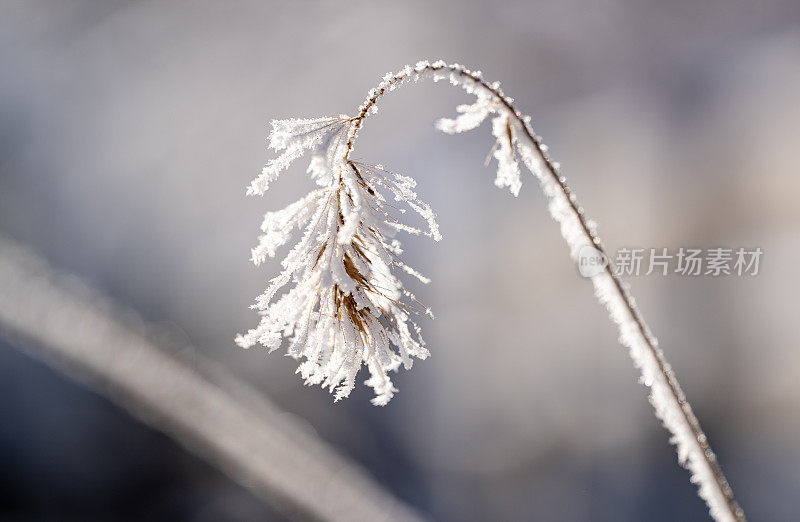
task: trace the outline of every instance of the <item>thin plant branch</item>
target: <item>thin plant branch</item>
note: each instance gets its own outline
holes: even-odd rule
[[[429,355],[416,324],[410,320],[414,310],[400,300],[409,294],[393,272],[395,256],[402,252],[394,233],[401,231],[442,239],[432,209],[416,196],[413,179],[350,158],[358,134],[368,115],[376,112],[379,98],[403,85],[426,79],[448,82],[476,96],[474,104],[457,106],[458,117],[438,120],[437,128],[452,135],[476,128],[490,115],[495,142],[491,152],[498,166],[495,184],[517,196],[521,186],[519,160],[535,175],[548,199],[549,212],[559,225],[573,259],[578,262],[586,251],[608,260],[594,227],[530,123],[530,118],[517,111],[498,84],[484,81],[480,73],[440,61],[433,63],[424,61],[387,75],[368,95],[354,117],[273,120],[269,146],[280,153],[249,186],[248,194],[263,195],[283,170],[309,150],[312,156],[308,171],[321,188],[282,210],[266,214],[258,244],[251,257],[257,265],[290,239],[292,228],[306,229],[301,239],[282,262],[283,271],[255,302],[261,316],[259,325],[236,339],[245,349],[261,343],[273,352],[288,340],[288,354],[301,361],[298,371],[308,384],[319,384],[336,392],[336,401],[348,396],[362,365],[367,367],[371,377],[365,383],[375,389],[374,405],[386,405],[397,391],[388,374]],[[689,403],[629,292],[609,261],[590,275],[598,300],[606,307],[647,388],[656,414],[672,435],[680,463],[688,469],[712,515],[717,521],[744,522],[744,516]],[[390,197],[409,206],[428,223],[428,232],[402,223],[386,208]],[[292,287],[278,299],[272,300],[285,284]]]
[[[70,277],[57,274],[40,258],[12,241],[0,237],[0,330],[25,353],[80,381],[192,451],[289,516],[301,520],[348,521],[417,521],[420,516],[377,484],[362,468],[337,452],[307,428],[290,417],[244,383],[193,354],[191,365],[159,349],[150,338],[148,328],[136,314],[122,309]]]

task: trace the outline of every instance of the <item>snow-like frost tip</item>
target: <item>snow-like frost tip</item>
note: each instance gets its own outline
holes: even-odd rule
[[[236,343],[245,348],[260,344],[272,351],[286,343],[287,355],[299,360],[298,372],[306,384],[320,385],[333,393],[335,402],[350,395],[361,365],[367,366],[370,377],[365,383],[375,389],[374,405],[385,405],[397,391],[388,375],[402,364],[410,368],[412,357],[424,358],[428,356],[419,328],[410,320],[415,314],[428,311],[407,291],[397,276],[397,269],[426,282],[430,281],[396,257],[402,252],[399,241],[392,236],[398,230],[427,235],[437,240],[441,238],[433,210],[413,192],[414,180],[390,171],[382,166],[351,160],[347,144],[357,128],[352,118],[341,116],[324,118],[273,120],[269,146],[280,153],[249,186],[248,194],[263,194],[278,175],[306,153],[310,155],[307,171],[320,187],[283,209],[265,214],[258,243],[251,251],[251,260],[258,265],[291,241],[297,229],[301,232],[282,262],[282,272],[271,280],[268,289],[256,299],[254,307],[262,317],[256,327],[236,337]],[[388,201],[399,201],[420,215],[427,224],[427,232],[399,222],[400,209]]]

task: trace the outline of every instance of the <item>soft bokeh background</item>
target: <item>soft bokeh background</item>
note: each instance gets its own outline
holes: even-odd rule
[[[236,348],[232,337],[258,320],[247,307],[276,270],[277,262],[256,269],[247,261],[262,213],[292,201],[310,186],[301,166],[291,169],[264,199],[244,198],[244,187],[270,156],[264,142],[272,118],[350,113],[384,73],[421,58],[457,60],[500,80],[548,143],[609,247],[761,247],[764,253],[758,277],[634,277],[632,290],[673,365],[750,520],[796,520],[800,502],[800,364],[797,291],[800,284],[800,4],[796,0],[554,1],[540,2],[1,2],[0,7],[0,231],[34,248],[58,268],[73,273],[189,341],[307,422],[324,438],[365,466],[388,489],[435,520],[705,521],[705,507],[679,467],[612,326],[572,264],[531,175],[518,199],[492,187],[493,169],[481,167],[492,140],[486,128],[456,138],[435,133],[430,122],[469,98],[441,85],[418,85],[389,96],[361,134],[356,154],[417,178],[422,196],[437,210],[445,239],[439,244],[409,238],[406,258],[434,280],[416,292],[438,315],[422,325],[434,356],[395,378],[401,392],[387,408],[371,407],[363,386],[338,405],[321,389],[303,387],[289,358]],[[244,489],[99,397],[15,351],[0,339],[0,520],[281,520],[277,514]]]

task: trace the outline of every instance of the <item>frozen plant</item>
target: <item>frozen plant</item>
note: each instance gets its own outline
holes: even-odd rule
[[[429,353],[412,318],[419,310],[428,313],[404,287],[393,271],[394,266],[428,283],[426,278],[400,261],[401,247],[395,236],[397,231],[427,235],[436,240],[441,239],[432,209],[413,192],[415,183],[412,179],[392,172],[381,166],[357,162],[349,158],[356,119],[341,117],[273,121],[269,147],[283,153],[270,162],[248,188],[248,194],[263,194],[279,173],[307,151],[310,155],[308,171],[320,187],[280,211],[267,213],[263,221],[258,245],[252,251],[252,262],[259,264],[289,240],[295,228],[304,229],[300,239],[282,262],[283,270],[257,300],[255,306],[263,314],[258,327],[237,338],[237,343],[246,348],[259,342],[273,351],[280,346],[284,337],[289,338],[288,355],[305,360],[297,368],[307,384],[320,384],[334,392],[336,400],[348,397],[363,362],[371,372],[367,384],[375,389],[374,405],[385,405],[396,391],[388,374],[401,364],[410,369],[414,357],[425,359]],[[394,214],[405,212],[391,202],[406,204],[428,221],[426,231],[401,223]],[[274,299],[277,291],[291,283],[292,287],[278,299]]]
[[[249,186],[248,194],[261,194],[292,161],[309,152],[309,172],[320,188],[282,210],[266,214],[258,244],[252,251],[252,261],[258,265],[288,241],[295,227],[304,231],[282,263],[283,269],[253,306],[262,314],[259,325],[236,339],[245,348],[259,343],[274,351],[287,339],[289,356],[303,360],[297,369],[308,384],[320,384],[335,393],[336,401],[350,394],[362,363],[371,373],[366,383],[375,389],[374,404],[385,405],[396,391],[388,375],[401,364],[410,369],[413,357],[424,359],[429,355],[412,316],[422,311],[432,316],[402,285],[394,268],[428,281],[401,261],[401,243],[393,237],[399,231],[441,239],[432,210],[413,193],[414,181],[380,166],[351,159],[355,139],[366,117],[377,110],[377,99],[402,85],[424,79],[445,80],[477,97],[474,103],[457,107],[457,117],[437,121],[438,129],[452,134],[474,129],[490,116],[497,169],[496,185],[517,195],[520,189],[520,162],[535,175],[549,201],[549,211],[557,223],[575,261],[583,248],[591,247],[604,254],[601,240],[544,145],[531,127],[530,118],[519,113],[497,83],[484,82],[479,72],[441,62],[421,62],[385,76],[360,107],[356,116],[273,121],[269,146],[280,153]],[[596,296],[609,312],[649,392],[656,415],[671,433],[680,463],[688,469],[713,518],[719,521],[745,521],[705,436],[670,367],[625,286],[609,263],[591,277]],[[389,201],[415,209],[428,223],[426,232],[397,219],[405,211]],[[275,300],[276,293],[291,282],[292,288]]]

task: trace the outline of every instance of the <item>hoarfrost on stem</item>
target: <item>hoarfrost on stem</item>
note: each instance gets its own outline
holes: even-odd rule
[[[386,75],[359,108],[357,117],[273,120],[269,146],[280,153],[248,187],[247,194],[263,194],[282,171],[307,151],[311,156],[308,172],[321,188],[279,211],[266,214],[258,244],[252,251],[252,261],[258,265],[288,241],[295,227],[304,232],[282,262],[282,271],[253,305],[262,316],[259,325],[236,339],[245,348],[259,343],[274,351],[288,338],[288,355],[303,360],[297,370],[308,384],[320,384],[335,393],[336,401],[349,395],[362,364],[367,366],[371,377],[365,383],[375,389],[374,404],[385,405],[396,391],[388,375],[401,364],[410,369],[414,357],[423,359],[430,355],[411,316],[423,311],[433,317],[404,287],[393,271],[395,267],[428,283],[426,278],[398,260],[403,249],[394,237],[397,230],[441,239],[432,209],[415,195],[413,180],[382,167],[349,159],[357,134],[367,116],[376,112],[379,97],[411,81],[429,78],[436,82],[446,80],[477,97],[474,103],[457,106],[458,117],[438,120],[437,128],[452,134],[474,129],[492,114],[493,154],[498,166],[495,184],[517,195],[521,186],[519,160],[535,175],[549,200],[548,207],[575,259],[586,245],[602,250],[602,243],[555,162],[550,160],[547,148],[530,126],[530,118],[516,111],[497,83],[486,83],[479,72],[442,62],[421,62]],[[657,416],[673,435],[670,440],[677,445],[679,461],[688,468],[715,520],[744,521],[744,516],[673,373],[626,288],[609,266],[591,278],[599,301],[606,306],[642,376]],[[401,222],[393,212],[405,212],[389,203],[389,199],[404,203],[423,217],[429,227],[425,231]],[[290,282],[293,286],[276,300],[274,295]]]

